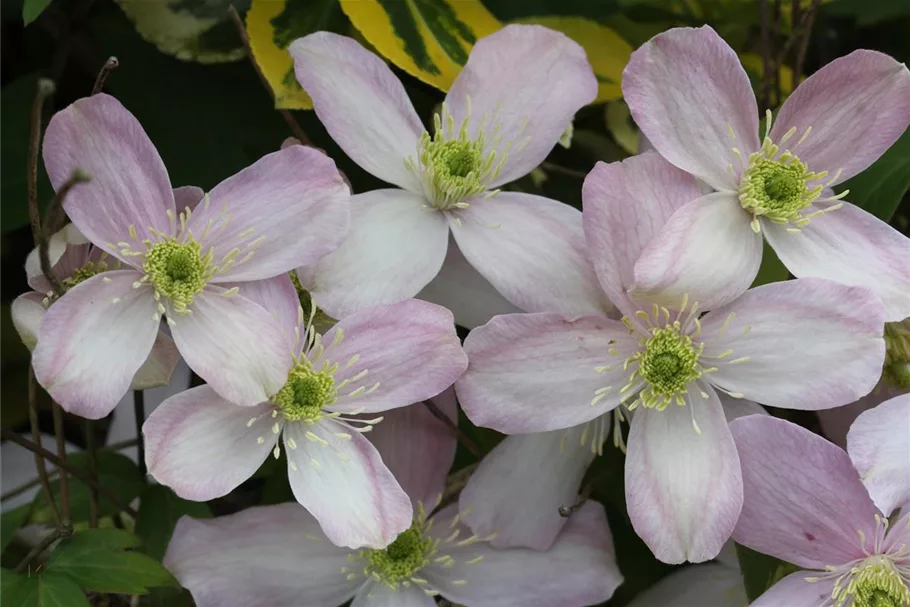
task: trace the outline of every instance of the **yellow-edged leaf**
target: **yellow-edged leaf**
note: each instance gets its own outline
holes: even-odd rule
[[[621,98],[622,94],[620,86],[622,73],[633,50],[631,46],[612,29],[596,22],[582,17],[568,16],[543,16],[524,18],[518,21],[522,23],[535,23],[563,33],[584,48],[597,78],[599,85],[598,95],[594,103],[601,103]]]
[[[484,6],[479,0],[340,0],[341,7],[354,25],[378,52],[397,66],[415,77],[444,91],[448,90],[466,61],[471,48],[477,40],[501,28],[501,23]]]

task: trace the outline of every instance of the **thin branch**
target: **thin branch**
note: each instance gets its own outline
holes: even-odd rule
[[[257,63],[251,48],[248,35],[242,19],[233,5],[230,5],[228,9],[229,15],[235,26],[245,49],[246,53],[260,80],[274,102],[274,94],[268,80]],[[282,109],[278,110],[286,122],[294,137],[303,145],[308,146],[313,146],[306,134],[288,110]]]
[[[44,226],[40,226],[38,238],[36,243],[39,249],[39,259],[42,272],[51,284],[54,295],[58,297],[62,296],[66,289],[57,276],[50,261],[49,254],[49,242],[50,238],[49,229],[49,222],[45,222]],[[71,176],[57,191],[48,209],[48,217],[54,217],[71,189],[78,184],[89,182],[91,178],[85,171],[76,168]]]
[[[802,28],[804,32],[798,50],[792,70],[792,80],[793,88],[796,89],[799,77],[803,70],[805,60],[812,32],[814,22],[821,0],[812,0],[811,4],[805,13],[801,23],[805,23]]]
[[[443,423],[465,448],[473,455],[478,458],[483,457],[483,451],[478,447],[474,441],[459,429],[457,424],[444,413],[430,400],[425,400],[423,403],[430,413],[436,418]]]
[[[581,490],[575,503],[570,506],[562,505],[558,507],[558,512],[561,517],[568,518],[584,505],[590,496],[594,486],[594,479],[590,479]]]
[[[63,411],[59,404],[52,403],[53,414],[54,430],[56,442],[57,454],[60,459],[67,463],[65,439],[63,420]],[[59,474],[62,524],[67,525],[70,520],[69,489],[69,481],[68,476],[65,470],[61,468]]]
[[[762,77],[759,94],[759,106],[761,110],[769,108],[770,100],[771,78],[771,43],[768,0],[760,0],[759,6],[760,14],[760,35],[762,66]]]
[[[587,172],[567,168],[551,162],[541,162],[541,168],[547,171],[575,178],[583,179],[587,176]]]
[[[37,83],[37,91],[32,105],[30,119],[30,134],[27,164],[27,198],[30,221],[35,246],[40,242],[41,228],[41,221],[38,206],[38,194],[37,181],[38,159],[41,136],[43,107],[46,99],[55,92],[55,84],[50,79],[40,78]]]
[[[44,448],[39,444],[28,440],[11,431],[4,429],[0,429],[0,439],[9,440],[41,456],[60,468],[66,469],[69,474],[86,484],[90,488],[104,495],[107,499],[121,510],[135,519],[138,515],[136,511],[120,498],[93,478],[90,474],[63,461],[53,453]]]
[[[781,60],[775,60],[772,66],[772,84],[770,102],[774,108],[780,104],[781,96],[780,70],[781,64]],[[774,41],[779,38],[781,16],[781,0],[775,0],[773,10],[772,36]]]
[[[60,526],[61,522],[60,515],[54,500],[45,464],[45,459],[43,455],[36,451],[32,451],[36,454],[34,457],[39,479],[46,502],[47,502],[56,526]],[[30,364],[28,372],[28,387],[29,419],[32,438],[35,443],[40,446],[40,431],[38,422],[37,405],[37,384],[33,368]]]
[[[90,419],[84,419],[84,429],[88,459],[89,468],[88,473],[93,482],[90,485],[89,516],[89,524],[91,528],[97,528],[98,524],[98,497],[100,484],[98,484],[97,467],[97,455],[96,450],[94,421]]]
[[[27,569],[29,564],[41,554],[56,541],[71,536],[73,532],[73,527],[68,521],[61,526],[57,527],[47,534],[26,556],[18,565],[15,569],[15,573],[24,573]]]
[[[144,390],[134,390],[133,394],[134,398],[134,407],[135,421],[137,436],[137,461],[140,472],[145,476],[146,474],[144,440],[142,432],[142,428],[145,418]]]
[[[110,56],[107,60],[97,75],[91,94],[94,95],[102,92],[104,86],[107,79],[111,72],[119,66],[119,62],[116,56]]]

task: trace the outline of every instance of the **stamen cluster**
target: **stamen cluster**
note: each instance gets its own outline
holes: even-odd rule
[[[211,248],[204,256],[201,244],[191,237],[183,243],[174,238],[167,237],[151,245],[146,255],[143,270],[159,296],[167,297],[177,314],[185,314],[196,295],[201,292],[214,273],[211,268],[213,254]]]
[[[303,357],[290,371],[286,383],[271,399],[288,421],[299,421],[311,425],[321,420],[323,407],[333,404],[337,398],[337,391],[334,378],[327,368],[317,372],[307,358]]]
[[[650,337],[644,339],[644,348],[632,356],[639,362],[639,373],[649,386],[643,391],[642,399],[644,407],[655,407],[659,410],[666,408],[672,399],[676,399],[678,404],[684,405],[682,395],[686,393],[686,386],[701,376],[698,363],[698,358],[702,350],[702,345],[694,346],[692,338],[682,332],[680,322],[676,321],[671,325],[661,328],[656,327],[652,328]]]

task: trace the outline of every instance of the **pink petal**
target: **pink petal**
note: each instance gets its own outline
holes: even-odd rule
[[[147,418],[142,429],[146,447],[145,460],[150,474],[159,482],[170,487],[181,497],[196,501],[207,501],[227,494],[253,475],[269,454],[278,438],[271,430],[274,421],[269,414],[271,407],[267,404],[250,407],[241,407],[224,400],[210,387],[204,385],[184,391],[167,399]]]
[[[189,229],[201,239],[205,250],[213,246],[215,265],[221,265],[224,258],[235,249],[239,249],[235,265],[215,276],[211,282],[247,281],[272,277],[303,265],[311,264],[338,247],[348,230],[349,222],[348,198],[349,190],[331,159],[316,149],[303,146],[294,146],[265,156],[250,166],[217,185],[196,209],[189,223]]]
[[[424,570],[430,585],[441,592],[443,597],[455,603],[488,607],[554,607],[582,607],[601,603],[610,598],[623,579],[617,566],[610,530],[602,506],[590,500],[571,516],[560,536],[549,550],[541,551],[519,548],[498,551],[484,541],[458,547],[448,544],[441,549],[453,557],[455,562],[447,566],[433,565]],[[448,524],[455,511],[451,508],[439,513],[433,530],[444,537],[449,534]],[[470,559],[483,556],[481,566],[470,564]],[[470,536],[470,531],[460,526],[462,539]],[[464,579],[464,584],[452,583]]]
[[[225,290],[216,286],[209,286],[194,298],[192,314],[170,316],[172,336],[187,364],[221,396],[238,405],[251,406],[267,400],[284,386],[291,363],[291,353],[288,349],[288,338],[269,311],[241,295],[224,296]]]
[[[659,560],[669,563],[700,562],[715,558],[731,534],[740,513],[743,497],[738,456],[718,397],[712,389],[705,386],[690,385],[686,406],[671,405],[663,411],[652,409],[637,410],[631,424],[625,473],[627,507],[633,527]],[[701,433],[697,433],[693,425],[694,419]],[[699,394],[704,389],[708,399]]]
[[[909,445],[908,429],[911,424],[911,405],[908,393],[886,401],[874,408],[860,414],[849,430],[847,437],[847,451],[871,497],[881,512],[888,516],[897,508],[908,502],[911,494],[911,451]]]
[[[341,318],[366,307],[395,303],[414,296],[438,273],[446,254],[448,227],[442,214],[422,208],[425,203],[424,197],[402,190],[378,190],[351,197],[351,230],[339,248],[312,267],[300,270],[299,275],[319,307],[335,318]]]
[[[874,291],[886,304],[886,321],[898,321],[907,318],[911,304],[909,297],[911,266],[909,262],[909,238],[867,212],[846,202],[843,208],[815,218],[798,233],[787,232],[785,227],[767,222],[763,224],[763,232],[781,260],[795,276],[825,278],[849,285],[866,287]]]
[[[609,164],[598,162],[585,179],[582,190],[585,239],[591,250],[591,257],[601,285],[612,302],[625,314],[632,316],[640,307],[630,302],[626,292],[634,283],[633,268],[643,250],[676,210],[688,202],[701,196],[700,188],[693,177],[670,164],[654,151]]]
[[[858,531],[864,532],[871,549],[877,511],[846,453],[821,437],[795,424],[769,416],[750,416],[733,421],[730,426],[739,452],[743,477],[744,501],[742,512],[733,536],[736,541],[758,551],[807,568],[822,569],[827,565],[840,565],[865,556]]]
[[[254,605],[267,605],[271,607],[291,607],[299,605],[334,607],[352,598],[361,581],[348,581],[343,570],[348,564],[349,551],[335,546],[323,537],[316,521],[296,503],[249,508],[233,515],[207,520],[199,520],[184,516],[178,521],[163,563],[191,593],[197,607],[248,607]]]
[[[425,594],[423,590],[414,585],[409,585],[408,589],[403,586],[393,590],[381,582],[370,582],[360,589],[350,607],[433,607],[438,604],[434,598]]]
[[[333,544],[352,548],[384,548],[395,539],[397,535],[411,526],[413,513],[411,502],[383,461],[376,449],[365,437],[332,420],[326,420],[311,426],[301,423],[289,423],[285,425],[283,437],[288,464],[289,481],[295,497],[319,522],[324,533]],[[310,432],[323,442],[318,442],[307,437]],[[345,440],[338,435],[345,433],[349,437]]]
[[[899,512],[899,519],[890,525],[882,548],[882,552],[887,554],[889,553],[902,552],[902,547],[905,547],[904,557],[896,559],[899,564],[903,564],[906,570],[909,564],[909,558],[907,552],[909,529],[911,522],[909,518],[908,505],[907,501]]]
[[[479,40],[472,49],[467,62],[447,95],[446,100],[457,126],[469,118],[468,135],[474,138],[483,122],[488,141],[492,139],[492,130],[499,126],[498,158],[505,153],[507,161],[490,188],[512,181],[527,174],[545,159],[579,109],[596,98],[598,85],[583,48],[561,33],[540,26],[513,24]]]
[[[76,185],[65,198],[64,207],[71,220],[90,241],[127,263],[135,263],[135,258],[122,258],[117,242],[130,240],[129,226],[134,226],[140,242],[152,236],[150,227],[167,234],[172,233],[167,211],[174,211],[174,199],[167,171],[156,149],[135,117],[113,97],[102,93],[78,100],[52,117],[44,137],[43,158],[52,185],[58,190],[76,169],[82,169],[92,177],[89,183]]]
[[[654,585],[639,594],[626,607],[744,607],[749,604],[744,587],[742,575],[738,569],[712,562],[699,565],[678,568]]]
[[[155,318],[156,304],[149,288],[133,289],[132,284],[140,277],[134,270],[120,270],[94,276],[73,288],[51,306],[42,319],[38,334],[38,344],[33,353],[33,363],[37,380],[66,411],[92,419],[98,419],[108,414],[130,387],[133,376],[147,358],[158,333],[159,323]]]
[[[337,384],[351,378],[352,383],[341,391],[339,400],[331,409],[342,411],[361,409],[369,413],[383,411],[421,401],[436,395],[453,384],[467,368],[467,358],[456,335],[451,312],[439,306],[417,300],[408,300],[397,304],[366,309],[343,319],[326,334],[324,341],[327,347],[323,358],[341,367],[334,375]],[[357,387],[364,386],[367,391],[377,384],[377,389],[368,394],[356,393]],[[343,336],[339,344],[333,343],[340,332]],[[366,375],[353,379],[366,370]],[[357,361],[348,364],[357,355]]]
[[[421,501],[429,510],[442,492],[456,452],[457,440],[450,428],[434,417],[422,402],[391,410],[385,413],[383,421],[375,425],[367,436],[381,456],[382,460],[414,504]],[[450,388],[430,400],[456,424],[458,417],[454,391]]]
[[[183,212],[186,208],[195,209],[198,203],[203,200],[205,193],[201,188],[194,186],[182,186],[173,189],[175,205],[177,212]]]
[[[770,415],[761,405],[749,400],[734,398],[725,393],[718,394],[727,422],[729,423],[734,420],[749,415]]]
[[[38,339],[39,324],[47,310],[43,303],[46,296],[40,293],[30,291],[19,296],[12,302],[10,311],[13,324],[23,343],[30,351],[34,349]]]
[[[180,359],[180,354],[172,338],[163,332],[159,331],[148,357],[133,377],[131,388],[135,390],[142,390],[155,387],[168,385],[175,367]]]
[[[220,286],[227,288],[239,287],[238,294],[260,306],[270,313],[288,342],[291,349],[298,353],[300,349],[299,345],[295,348],[295,329],[298,325],[301,308],[300,300],[289,274],[282,274],[275,277],[267,279],[234,284],[228,283]]]
[[[565,430],[508,436],[484,457],[460,495],[459,504],[463,514],[462,519],[476,535],[484,537],[497,533],[491,544],[494,548],[527,547],[537,550],[548,550],[569,520],[559,514],[560,507],[575,505],[583,476],[596,455],[590,445],[596,430],[585,431],[586,442],[580,445],[584,425]]]
[[[62,279],[69,276],[83,264],[89,248],[88,242],[73,224],[69,223],[50,237],[48,244],[48,254],[51,265],[58,278]],[[39,248],[35,247],[28,253],[25,264],[25,269],[29,285],[32,289],[41,293],[46,293],[52,290],[50,283],[44,275],[40,265],[40,255]]]
[[[883,306],[877,297],[867,289],[842,285],[822,279],[807,278],[769,284],[750,290],[732,304],[709,313],[702,320],[702,334],[706,344],[702,359],[704,363],[719,367],[707,379],[727,392],[743,394],[746,398],[778,407],[813,410],[835,407],[848,403],[870,392],[879,380],[885,349],[883,339]],[[734,351],[721,360],[716,358],[728,350]],[[731,313],[733,318],[722,331]]]
[[[366,50],[356,40],[328,32],[318,32],[294,41],[288,49],[294,60],[296,77],[312,99],[315,112],[332,138],[350,158],[367,171],[378,178],[414,192],[421,192],[419,178],[405,167],[404,160],[417,154],[417,141],[424,129],[401,83],[381,58]]]
[[[862,413],[893,397],[907,393],[887,380],[879,384],[867,395],[845,406],[822,410],[817,412],[822,430],[822,435],[839,447],[846,448],[847,442],[847,434],[855,419]]]
[[[485,324],[495,315],[521,312],[518,308],[509,302],[467,261],[452,238],[449,243],[444,263],[435,278],[417,294],[417,298],[447,307],[453,312],[456,324],[469,329]]]
[[[502,192],[490,199],[479,198],[468,208],[449,218],[454,237],[466,259],[509,301],[525,312],[558,312],[569,315],[590,314],[603,314],[612,309],[601,289],[586,250],[581,213],[568,205],[547,198],[522,193]]]
[[[733,49],[709,26],[698,28],[675,28],[657,35],[634,52],[623,74],[622,85],[624,97],[636,123],[658,151],[673,164],[709,183],[714,189],[728,191],[736,189],[736,176],[727,169],[728,165],[741,167],[741,160],[730,149],[737,146],[745,158],[759,147],[758,110],[749,79]]]
[[[829,603],[833,590],[834,580],[830,580],[814,582],[808,582],[806,578],[811,577],[819,577],[818,572],[799,571],[785,577],[760,596],[757,600],[751,603],[751,607],[818,607]]]
[[[730,193],[713,193],[689,202],[678,209],[643,250],[642,255],[635,264],[635,283],[630,293],[632,298],[678,308],[685,294],[704,309],[713,309],[731,302],[745,292],[756,277],[762,258],[762,237],[751,229],[749,216],[745,213],[735,195]]]
[[[795,127],[798,138],[811,126],[813,130],[803,143],[789,142],[791,150],[814,171],[828,171],[831,179],[837,170],[842,170],[835,184],[844,181],[864,170],[885,152],[909,126],[909,73],[906,67],[885,54],[867,50],[857,50],[826,65],[801,84],[785,102],[777,116],[770,137],[777,142],[790,128]]]
[[[482,327],[472,330],[463,345],[469,357],[469,368],[455,386],[464,413],[476,424],[510,434],[536,432],[567,428],[592,420],[617,406],[622,401],[618,390],[627,383],[629,373],[622,370],[622,363],[638,346],[638,342],[621,323],[596,316],[587,316],[568,320],[563,315],[538,313],[498,316]],[[614,388],[604,397],[592,404],[597,389],[609,386]],[[594,367],[613,365],[613,369],[598,373]],[[617,348],[618,356],[609,355],[611,348]]]

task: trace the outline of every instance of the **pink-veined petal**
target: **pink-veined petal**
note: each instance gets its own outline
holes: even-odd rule
[[[740,457],[743,479],[744,501],[742,512],[733,536],[736,541],[758,551],[807,568],[822,569],[828,565],[840,565],[865,556],[858,530],[865,534],[870,550],[875,536],[875,517],[877,511],[847,454],[835,445],[799,426],[778,418],[754,415],[735,420],[730,426]]]
[[[569,520],[559,514],[560,507],[569,507],[575,504],[583,476],[597,453],[590,447],[599,426],[594,429],[578,426],[565,430],[508,436],[483,458],[460,495],[459,502],[463,521],[477,536],[486,537],[496,533],[491,545],[496,548],[527,547],[537,550],[548,550]]]
[[[289,274],[283,274],[272,278],[235,284],[230,283],[219,285],[226,288],[238,287],[238,294],[262,307],[271,314],[288,343],[289,352],[293,350],[296,354],[300,352],[300,344],[295,345],[296,338],[295,329],[298,325],[300,312],[302,311],[299,297]]]
[[[172,338],[163,332],[159,331],[146,360],[134,375],[131,385],[132,390],[142,390],[155,387],[168,385],[175,367],[180,359],[180,354]]]
[[[166,212],[175,210],[174,197],[166,168],[156,149],[136,118],[115,98],[103,93],[78,100],[53,116],[48,125],[43,144],[43,159],[52,185],[58,190],[78,168],[88,173],[92,181],[74,186],[62,204],[71,220],[90,241],[127,263],[134,263],[136,258],[122,257],[116,243],[131,240],[129,228],[133,225],[139,238],[132,244],[133,248],[141,247],[142,240],[153,237],[150,227],[170,235],[172,226]]]
[[[822,435],[839,447],[846,448],[848,431],[855,420],[860,414],[891,398],[907,392],[890,381],[881,381],[870,393],[847,405],[818,411],[817,415],[822,429]]]
[[[505,298],[525,312],[558,312],[569,315],[590,314],[604,314],[613,309],[601,289],[586,250],[581,213],[568,205],[547,198],[523,193],[502,192],[489,199],[480,198],[469,207],[450,217],[450,227],[463,255]]]
[[[598,84],[583,48],[561,33],[536,25],[512,24],[478,41],[472,49],[467,62],[452,85],[446,100],[457,127],[468,118],[468,136],[475,137],[483,122],[490,149],[498,150],[498,159],[505,153],[506,161],[497,178],[490,185],[491,189],[527,174],[545,159],[580,108],[596,98]],[[497,128],[500,142],[497,146],[492,139],[492,129]]]
[[[324,420],[310,427],[302,423],[285,424],[283,438],[288,464],[289,482],[295,497],[319,522],[324,533],[334,544],[355,549],[361,547],[384,548],[412,524],[413,511],[411,501],[383,462],[375,447],[362,435],[333,420]]]
[[[908,502],[911,494],[911,450],[909,446],[908,428],[911,423],[911,404],[908,393],[886,401],[874,408],[860,414],[847,434],[847,451],[872,499],[881,512],[888,516],[897,508]]]
[[[89,251],[89,243],[73,223],[69,223],[50,237],[48,244],[48,255],[49,261],[57,277],[61,280],[72,275],[78,269],[82,266]],[[40,255],[39,246],[31,250],[26,258],[25,269],[29,285],[32,289],[41,293],[47,293],[52,290],[52,286],[43,273],[40,263]]]
[[[271,430],[274,421],[269,413],[272,409],[267,403],[248,408],[235,405],[222,398],[210,387],[204,385],[184,391],[165,400],[145,421],[142,430],[145,441],[145,461],[150,474],[160,483],[169,486],[181,497],[197,501],[205,501],[224,496],[253,475],[269,454],[279,437]]]
[[[267,605],[271,607],[296,607],[302,605],[317,607],[336,607],[353,597],[362,580],[349,581],[343,570],[349,563],[349,551],[331,544],[321,533],[318,524],[307,511],[296,504],[281,504],[247,509],[235,514],[208,520],[200,520],[184,516],[177,523],[163,563],[191,593],[197,607],[249,607],[253,605]]]
[[[120,270],[97,275],[77,285],[51,306],[42,318],[38,333],[38,342],[33,354],[33,363],[37,380],[66,411],[92,419],[98,419],[108,414],[130,387],[134,375],[149,355],[159,329],[159,322],[155,320],[156,304],[149,287],[134,289],[132,285],[140,277],[134,270]]]
[[[819,572],[799,571],[782,579],[749,605],[753,607],[818,607],[830,602],[834,586],[834,579],[809,582],[807,578],[819,578]]]
[[[749,400],[741,398],[734,398],[723,392],[718,394],[726,418],[729,423],[736,419],[750,415],[768,415],[768,412],[759,404]]]
[[[475,424],[511,434],[537,432],[567,428],[589,421],[614,408],[621,402],[620,389],[627,384],[629,373],[622,370],[622,363],[638,346],[638,342],[620,322],[594,316],[587,316],[570,319],[558,314],[505,314],[472,331],[463,344],[469,359],[469,368],[455,386],[459,401],[466,414]],[[596,398],[596,389],[612,387],[604,396]],[[595,367],[613,366],[598,373]],[[613,356],[608,352],[614,347],[619,354]]]
[[[455,330],[452,313],[437,305],[417,300],[408,300],[394,305],[369,308],[342,319],[325,336],[323,343],[327,345],[323,358],[341,366],[334,374],[336,385],[349,380],[346,386],[340,390],[339,401],[330,409],[342,411],[362,410],[369,413],[405,406],[435,396],[454,383],[464,372],[468,363]],[[340,343],[333,343],[340,337]]]
[[[879,380],[885,351],[883,338],[883,304],[870,290],[846,286],[822,279],[806,278],[769,284],[750,290],[733,303],[710,313],[702,319],[702,337],[706,345],[702,358],[703,364],[719,367],[707,377],[711,383],[730,393],[739,393],[760,403],[786,408],[816,410],[840,406],[869,393]],[[728,350],[734,351],[719,359]]]
[[[851,203],[845,203],[843,208],[814,218],[797,233],[789,233],[784,226],[763,222],[763,232],[781,260],[795,276],[824,278],[849,285],[867,287],[876,293],[886,305],[886,321],[899,321],[908,317],[911,304],[909,297],[911,266],[909,262],[909,239],[897,230]]]
[[[380,179],[414,192],[421,192],[419,178],[405,166],[404,160],[417,154],[418,139],[425,130],[400,81],[381,58],[365,49],[356,40],[328,32],[317,32],[295,41],[287,48],[293,57],[296,78],[312,99],[315,112],[332,138],[352,160],[368,172]]]
[[[861,172],[883,154],[909,126],[909,69],[886,54],[868,50],[857,50],[826,65],[800,84],[784,103],[774,122],[770,137],[776,142],[792,127],[796,129],[796,137],[801,137],[810,126],[812,130],[803,142],[789,141],[787,146],[815,172],[828,171],[831,179],[839,169],[841,173],[835,183],[840,183]]]
[[[689,387],[685,407],[672,403],[663,411],[652,409],[637,410],[631,423],[625,472],[627,507],[633,527],[659,560],[669,563],[701,562],[714,558],[731,535],[740,513],[743,497],[738,454],[718,397],[710,387],[694,384]],[[701,395],[703,389],[708,398]],[[698,424],[699,432],[693,427]]]
[[[717,190],[734,190],[736,178],[727,166],[741,167],[741,161],[731,149],[737,147],[745,158],[759,147],[759,127],[757,106],[750,82],[735,51],[709,26],[698,28],[675,28],[657,35],[634,52],[623,73],[622,84],[624,98],[636,123],[658,151],[673,164],[705,181]]]
[[[906,502],[899,511],[897,521],[890,525],[881,551],[886,554],[890,553],[901,552],[903,546],[905,549],[904,556],[896,559],[899,564],[903,564],[906,569],[909,565],[909,557],[907,553],[907,544],[909,532],[911,525],[911,519],[908,512],[909,504]]]
[[[608,297],[624,314],[632,316],[640,307],[629,301],[627,292],[634,282],[633,269],[643,250],[678,208],[702,195],[696,179],[672,165],[654,151],[609,164],[599,161],[585,179],[582,190],[585,239],[590,251],[590,256],[601,285]]]
[[[202,201],[205,194],[203,190],[196,186],[181,186],[173,189],[173,193],[175,201],[175,206],[178,213],[182,212],[187,208],[195,209],[198,203]]]
[[[396,589],[391,589],[382,582],[369,582],[360,589],[352,602],[350,607],[433,607],[437,604],[434,598],[415,585],[411,584],[407,587],[401,586]]]
[[[291,353],[288,349],[288,338],[269,311],[240,294],[225,296],[225,290],[217,286],[208,286],[193,301],[191,314],[173,316],[171,327],[172,336],[187,364],[224,398],[238,405],[251,406],[265,401],[284,385],[291,362]]]
[[[340,247],[312,266],[298,270],[303,286],[309,291],[319,307],[335,318],[341,318],[366,307],[396,303],[414,296],[436,276],[445,258],[448,239],[448,225],[442,213],[422,208],[425,201],[422,196],[403,190],[378,190],[351,197],[351,229]]]
[[[23,343],[30,351],[34,349],[38,339],[38,333],[40,322],[47,310],[43,302],[47,297],[39,292],[30,291],[19,296],[12,302],[10,311],[13,324]]]
[[[677,569],[635,597],[627,607],[745,607],[749,604],[740,570],[717,563],[706,563]]]

